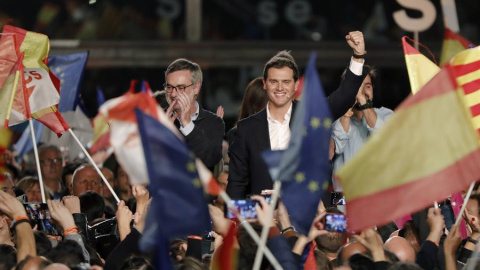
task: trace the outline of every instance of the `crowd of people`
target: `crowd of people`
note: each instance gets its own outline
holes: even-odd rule
[[[268,213],[272,207],[261,194],[273,188],[272,179],[261,156],[262,150],[286,150],[291,137],[291,124],[298,102],[293,99],[299,84],[300,73],[293,57],[287,50],[276,54],[266,63],[262,77],[255,78],[247,87],[236,126],[226,133],[221,108],[215,113],[204,110],[196,100],[202,86],[202,72],[199,65],[186,59],[177,59],[166,69],[164,90],[168,106],[165,111],[184,137],[189,148],[215,175],[220,186],[233,199],[251,199],[256,201],[255,210],[257,218],[248,221],[258,235],[266,224],[270,224],[266,245],[272,256],[263,257],[260,269],[405,269],[458,269],[467,263],[480,237],[480,195],[474,195],[468,200],[464,217],[469,237],[462,240],[461,227],[452,223],[452,204],[447,197],[439,209],[431,208],[412,214],[411,220],[399,227],[393,223],[357,232],[335,231],[331,228],[344,227],[344,209],[331,204],[328,198],[322,198],[309,232],[305,235],[296,232],[285,206],[280,200],[275,209],[273,220],[269,220]],[[100,170],[107,182],[104,182],[94,166],[85,161],[65,162],[59,147],[52,145],[41,145],[38,150],[38,172],[42,177],[43,187],[35,172],[26,164],[17,164],[12,152],[7,151],[3,157],[7,165],[0,197],[0,269],[161,269],[162,262],[157,250],[141,250],[139,246],[152,198],[146,186],[130,184],[129,175],[115,159],[113,155],[101,161]],[[336,169],[356,153],[372,133],[379,129],[393,112],[385,108],[374,108],[375,73],[373,68],[365,64],[366,52],[362,32],[355,31],[346,34],[346,42],[353,51],[349,65],[340,81],[339,88],[327,98],[334,119],[330,150],[332,168]],[[222,269],[216,262],[229,259],[222,250],[228,244],[238,257],[234,269],[252,269],[258,245],[250,235],[246,224],[225,217],[226,210],[223,198],[206,198],[213,228],[203,235],[186,235],[182,238],[169,239],[169,259],[175,269]],[[336,214],[333,226],[327,226],[327,214]],[[334,191],[341,191],[341,184],[333,182]]]

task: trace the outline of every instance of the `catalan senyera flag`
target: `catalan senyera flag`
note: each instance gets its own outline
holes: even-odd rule
[[[361,230],[367,227],[385,224],[395,219],[425,208],[434,202],[442,200],[450,194],[466,189],[471,183],[480,179],[480,154],[478,133],[473,128],[470,116],[463,102],[460,91],[455,79],[454,68],[447,65],[415,95],[409,97],[397,108],[396,112],[383,128],[371,137],[354,158],[337,171],[336,177],[341,181],[347,203],[348,225],[351,230]]]
[[[58,135],[70,128],[58,111],[57,106],[60,97],[59,92],[59,80],[50,71],[46,65],[49,49],[49,41],[48,36],[8,25],[3,26],[3,34],[12,34],[15,38],[15,43],[17,54],[24,54],[21,66],[23,70],[23,77],[21,75],[18,83],[20,86],[15,93],[13,104],[11,108],[11,116],[9,120],[9,125],[14,125],[28,120],[32,117],[41,122]]]
[[[0,190],[3,186],[3,183],[5,178],[4,174],[6,170],[6,168],[4,162],[3,155],[6,150],[7,149],[10,142],[12,136],[11,131],[5,128],[0,128],[0,156],[3,158],[0,158]]]
[[[216,270],[232,270],[237,269],[238,259],[238,243],[236,243],[236,232],[234,223],[231,223],[227,234],[223,240],[223,243],[218,248],[215,252],[211,264],[211,269]]]
[[[440,71],[439,67],[429,59],[409,44],[406,39],[405,35],[402,39],[402,43],[405,56],[405,60],[409,77],[411,88],[412,94],[416,94],[424,85]]]
[[[471,46],[475,46],[473,43],[462,36],[454,32],[447,28],[445,30],[444,40],[442,46],[441,56],[440,61],[440,65],[444,64],[451,60],[456,54],[470,47]]]
[[[456,77],[458,84],[462,87],[462,91],[460,93],[466,105],[471,116],[471,121],[475,130],[480,134],[480,46],[475,48],[465,50],[457,54],[450,63],[452,70]]]

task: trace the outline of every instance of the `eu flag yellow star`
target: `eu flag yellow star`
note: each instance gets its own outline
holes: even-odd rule
[[[312,117],[310,121],[310,124],[313,129],[316,129],[320,126],[321,122],[320,124],[320,119],[317,117]]]
[[[327,118],[325,119],[323,124],[325,128],[329,129],[331,127],[332,123],[331,119],[329,118]]]
[[[201,180],[199,178],[195,178],[194,180],[193,178],[193,184],[196,188],[200,188],[202,185]]]
[[[190,172],[195,172],[196,170],[196,166],[194,162],[188,162],[186,166],[187,166],[187,170]]]
[[[297,172],[295,176],[295,181],[299,183],[303,182],[305,180],[305,176],[304,173],[300,172]]]
[[[60,67],[56,67],[55,72],[56,74],[57,72],[57,74],[61,72],[61,68]]]
[[[322,184],[322,189],[325,190],[327,190],[329,186],[329,182],[328,181],[324,181],[323,186]]]
[[[318,190],[319,188],[319,186],[317,182],[312,180],[311,180],[308,185],[308,189],[312,192],[314,192]]]

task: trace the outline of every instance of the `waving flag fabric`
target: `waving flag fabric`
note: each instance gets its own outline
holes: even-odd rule
[[[22,90],[17,89],[14,97],[9,125],[13,125],[24,122],[32,117],[43,123],[59,136],[64,131],[70,128],[58,111],[56,106],[59,101],[59,81],[49,70],[45,63],[49,49],[49,41],[47,36],[8,25],[3,26],[3,33],[14,35],[15,39],[16,52],[23,55],[22,67],[24,75],[18,80]]]
[[[48,62],[48,67],[50,68],[54,75],[58,77],[60,81],[60,100],[58,105],[58,109],[60,112],[75,111],[79,101],[80,92],[79,93],[84,71],[87,61],[89,53],[87,52],[64,55],[60,55],[49,57]]]
[[[156,119],[137,110],[138,127],[144,151],[150,182],[149,189],[153,199],[152,203],[156,205],[158,211],[153,214],[157,217],[158,229],[162,235],[172,237],[182,237],[188,235],[200,235],[210,227],[210,219],[202,182],[198,174],[194,156],[184,141],[170,129]]]
[[[338,171],[336,176],[341,182],[346,199],[349,227],[353,230],[360,230],[370,226],[385,224],[393,220],[431,205],[433,201],[439,201],[451,194],[467,188],[471,183],[480,179],[480,154],[478,136],[471,124],[471,117],[467,114],[465,106],[457,90],[457,85],[453,69],[447,65],[415,95],[408,98],[398,107],[395,114],[382,129],[372,136],[352,160],[348,162]]]
[[[460,92],[467,107],[471,115],[471,121],[473,126],[480,135],[480,47],[475,47],[477,48],[468,49],[456,55],[454,59],[451,62],[453,72],[457,79],[457,83],[462,87],[463,91]]]
[[[462,36],[454,32],[447,28],[446,27],[442,48],[440,61],[440,65],[443,65],[449,61],[458,53],[472,46],[476,46],[473,43]]]
[[[402,43],[404,51],[406,64],[410,82],[412,94],[416,94],[424,85],[440,71],[440,68],[434,63],[409,44],[406,40],[406,36],[402,38]]]
[[[140,108],[146,113],[158,119],[163,112],[156,102],[154,98],[145,93],[139,93],[135,94],[129,92],[117,98],[111,99],[105,102],[100,108],[100,117],[104,117],[103,121],[108,121],[110,132],[110,144],[114,149],[115,155],[118,161],[126,171],[130,178],[131,184],[147,184],[149,183],[142,146],[138,132],[138,127],[134,111],[135,108]],[[96,118],[99,122],[101,119]],[[173,123],[169,122],[174,127]]]

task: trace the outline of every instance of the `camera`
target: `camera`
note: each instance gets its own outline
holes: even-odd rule
[[[257,214],[255,208],[256,205],[258,205],[258,201],[248,199],[244,200],[232,200],[232,202],[236,208],[237,209],[230,209],[228,205],[225,205],[224,210],[225,208],[225,217],[229,219],[231,219],[235,218],[235,210],[239,211],[238,212],[243,218],[248,219],[253,219],[257,218]]]
[[[50,222],[51,216],[47,204],[41,203],[24,203],[24,207],[33,227],[37,226],[37,230],[44,232],[48,235],[53,236],[61,236],[61,232],[55,225]]]
[[[346,203],[345,197],[343,193],[341,192],[331,192],[330,197],[331,201],[331,205],[335,205],[333,206],[340,205],[345,205]]]

